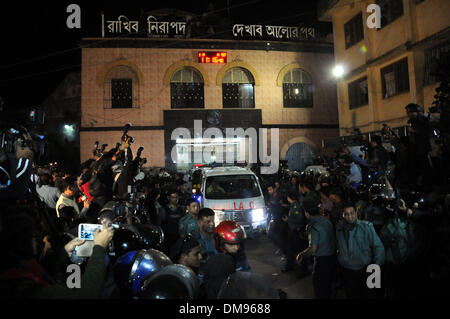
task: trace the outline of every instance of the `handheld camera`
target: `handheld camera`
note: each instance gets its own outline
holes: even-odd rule
[[[94,235],[97,230],[98,229],[102,230],[102,227],[104,227],[100,224],[79,224],[78,231],[78,238],[82,240],[83,239],[87,240],[88,241],[93,241],[94,239]]]

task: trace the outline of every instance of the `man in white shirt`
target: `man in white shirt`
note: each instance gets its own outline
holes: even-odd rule
[[[36,186],[36,190],[40,198],[49,208],[54,209],[56,208],[56,204],[61,194],[61,193],[58,188],[54,187],[50,185],[51,176],[47,174],[46,174],[39,176],[39,181],[37,185]]]
[[[346,157],[345,162],[346,166],[349,166],[350,172],[350,173],[347,177],[347,183],[351,185],[352,187],[356,188],[357,184],[359,184],[362,180],[362,175],[360,166],[354,162],[352,158],[350,156]]]

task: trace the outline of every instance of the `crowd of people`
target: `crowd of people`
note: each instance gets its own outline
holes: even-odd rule
[[[252,270],[247,260],[243,243],[247,236],[242,226],[233,221],[225,221],[215,225],[215,212],[207,207],[200,208],[198,201],[192,197],[192,183],[182,174],[170,174],[163,169],[147,169],[143,167],[146,161],[141,158],[142,147],[134,157],[131,150],[132,137],[126,137],[111,150],[99,149],[97,143],[91,159],[83,163],[78,174],[71,174],[55,163],[39,167],[33,164],[31,151],[18,141],[14,155],[3,152],[5,159],[1,165],[8,168],[17,167],[11,175],[15,180],[0,191],[2,207],[0,237],[3,255],[0,267],[1,297],[6,298],[139,298],[183,298],[216,299],[223,287],[230,298],[231,285],[236,285],[231,278],[236,272],[249,272],[248,281],[257,282],[261,280]],[[66,267],[70,265],[77,265],[81,268],[80,289],[68,288],[67,281],[71,274]],[[90,224],[103,226],[93,234],[88,233]],[[266,293],[279,296],[278,291],[267,285]],[[134,280],[135,272],[139,272],[139,278],[148,280]],[[253,291],[262,297],[261,290]]]
[[[266,283],[253,272],[245,253],[246,230],[233,220],[215,224],[215,212],[207,207],[201,207],[193,196],[189,175],[170,174],[163,169],[146,170],[141,147],[133,157],[130,146],[134,139],[124,134],[123,141],[110,150],[95,148],[92,158],[82,164],[78,174],[67,173],[57,165],[37,166],[33,164],[33,152],[26,144],[18,140],[14,153],[1,152],[1,168],[9,172],[12,181],[1,185],[0,195],[1,205],[0,242],[2,254],[0,265],[0,295],[4,298],[157,298],[196,298],[203,299],[226,298],[285,298],[285,294]],[[437,150],[433,150],[428,118],[419,105],[411,104],[405,108],[410,119],[409,135],[401,137],[386,125],[381,136],[373,135],[368,142],[362,136],[357,149],[343,145],[333,158],[317,158],[315,164],[322,168],[316,171],[290,172],[283,169],[273,176],[260,175],[268,209],[267,234],[277,248],[275,252],[285,263],[282,272],[296,271],[299,279],[312,274],[315,298],[335,298],[342,287],[347,298],[378,298],[437,297],[450,282],[450,252],[448,246],[450,231],[448,173],[448,159],[444,144]],[[80,289],[68,288],[67,265],[77,264],[82,271]],[[367,283],[369,265],[378,265],[381,275],[379,287],[372,290]],[[79,237],[79,229],[82,224],[102,224],[91,240]]]
[[[266,180],[267,204],[271,213],[271,219],[268,236],[279,249],[275,252],[286,262],[281,272],[296,271],[300,279],[313,273],[313,284],[316,297],[321,298],[337,297],[342,288],[348,298],[376,298],[441,297],[450,281],[450,251],[448,246],[450,231],[450,216],[449,161],[447,145],[436,140],[431,131],[430,117],[417,104],[408,104],[405,109],[409,117],[408,135],[400,136],[385,124],[380,135],[371,135],[370,142],[362,134],[355,143],[358,147],[344,145],[336,150],[336,156],[316,159],[312,169],[300,173],[282,174]],[[366,282],[372,271],[369,265],[378,265],[380,269],[380,289],[372,289]]]

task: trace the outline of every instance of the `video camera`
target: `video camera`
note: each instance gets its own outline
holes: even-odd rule
[[[144,148],[145,147],[140,146],[142,147],[138,147],[140,148],[138,149],[136,157],[140,157]]]
[[[36,108],[32,108],[27,113],[27,117],[20,123],[10,123],[1,121],[0,126],[0,139],[1,147],[6,153],[15,154],[17,146],[24,148],[30,148],[37,157],[45,156],[46,148],[42,145],[44,142],[45,136],[38,133],[33,128],[41,126],[45,123],[45,112]]]
[[[101,148],[99,150],[99,141],[97,141],[94,143],[93,154],[96,156],[102,156],[105,150],[108,145],[109,144],[102,144]]]
[[[130,139],[130,144],[134,142],[134,138],[128,135],[128,132],[131,126],[132,126],[131,123],[128,123],[124,126],[123,130],[123,134],[121,140],[123,142],[125,142],[129,137]]]

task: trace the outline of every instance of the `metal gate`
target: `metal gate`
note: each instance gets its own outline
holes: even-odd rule
[[[288,152],[287,150],[286,157],[287,163],[289,170],[297,170],[301,171],[305,169],[309,165],[311,165],[315,156],[313,149],[308,145],[304,143],[295,143],[289,147]]]

